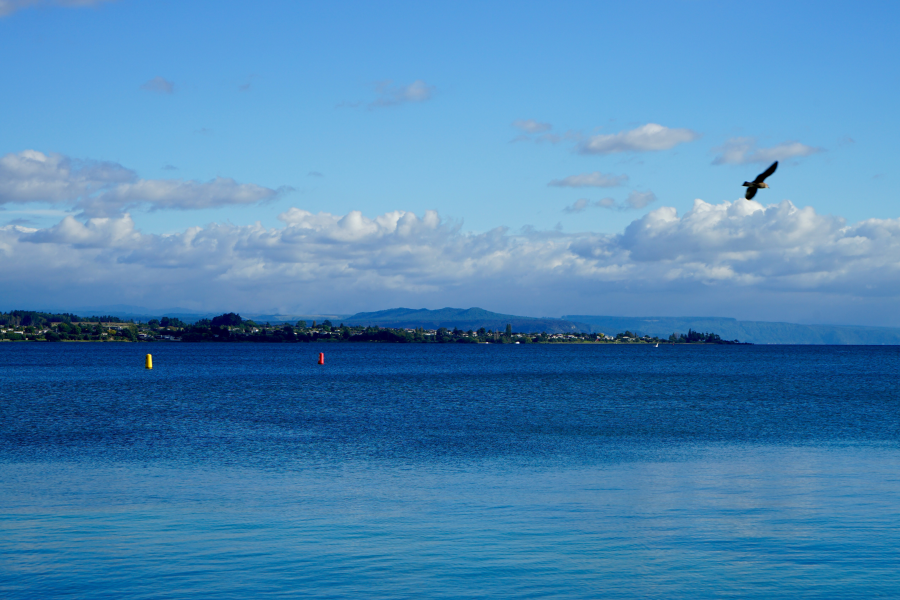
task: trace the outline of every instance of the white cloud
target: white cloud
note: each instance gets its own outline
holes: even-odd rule
[[[391,81],[377,83],[375,87],[378,98],[369,104],[369,108],[375,108],[393,106],[409,103],[417,103],[424,102],[433,98],[435,91],[434,87],[421,80],[417,80],[410,84],[403,86],[394,85]]]
[[[644,208],[658,199],[652,191],[642,192],[632,191],[628,196],[624,202],[619,202],[612,198],[607,197],[594,201],[590,201],[586,199],[580,199],[571,205],[564,208],[563,211],[567,213],[579,213],[591,207],[602,208],[621,211]]]
[[[76,248],[108,248],[127,247],[133,244],[140,244],[143,236],[134,229],[134,224],[130,216],[126,214],[115,218],[93,218],[83,223],[70,216],[65,217],[61,222],[50,228],[35,231],[29,241],[37,243],[48,243],[70,245]]]
[[[632,191],[626,199],[625,203],[629,207],[635,209],[641,209],[656,201],[658,199],[652,191],[642,192]]]
[[[10,15],[19,10],[31,7],[50,6],[54,6],[78,8],[95,6],[103,3],[116,1],[114,0],[0,0],[0,18]]]
[[[593,172],[577,175],[569,176],[562,179],[553,180],[547,185],[557,187],[617,187],[628,181],[628,175],[609,175],[598,172]]]
[[[522,142],[527,142],[546,143],[556,144],[564,140],[569,141],[581,139],[581,134],[570,130],[563,133],[558,133],[552,132],[553,126],[549,123],[545,123],[530,119],[525,120],[516,120],[511,125],[522,132],[510,141],[511,143]]]
[[[794,141],[784,142],[770,148],[757,148],[755,138],[747,137],[730,138],[725,144],[714,149],[718,154],[713,161],[714,165],[728,164],[770,163],[779,160],[784,160],[788,158],[807,156],[824,151],[824,149],[810,146]]]
[[[5,302],[24,306],[61,293],[74,306],[102,301],[161,306],[188,302],[218,310],[265,310],[277,306],[292,310],[325,310],[348,312],[395,306],[478,306],[523,314],[719,314],[776,320],[826,314],[837,320],[894,319],[900,292],[900,219],[873,219],[850,225],[840,218],[797,207],[786,201],[772,207],[742,200],[714,205],[697,200],[692,209],[680,217],[673,208],[661,207],[637,219],[617,234],[524,230],[518,234],[501,227],[482,233],[466,233],[433,211],[421,216],[398,210],[372,218],[355,211],[342,216],[293,208],[280,215],[283,226],[213,224],[167,235],[141,233],[128,214],[82,220],[68,216],[51,228],[37,229],[19,226],[0,227],[0,280],[30,283],[4,289]]]
[[[56,153],[45,154],[35,150],[26,150],[19,153],[13,153],[0,157],[0,204],[31,202],[70,203],[81,197],[121,183],[133,181],[137,178],[134,172],[115,163],[96,161],[78,161]]]
[[[517,120],[512,123],[512,126],[528,134],[543,133],[552,130],[552,125],[549,123],[543,123],[530,119],[525,120]]]
[[[290,188],[271,189],[253,184],[241,184],[229,178],[219,177],[207,182],[173,179],[140,179],[135,172],[116,163],[108,162],[75,160],[60,154],[27,150],[0,157],[0,204],[37,202],[71,206],[90,216],[107,217],[126,209],[143,206],[151,210],[172,209],[184,210],[210,208],[226,205],[251,204],[273,199]]]
[[[699,134],[689,129],[679,128],[674,129],[653,123],[649,123],[635,129],[615,134],[607,134],[591,136],[579,144],[579,152],[586,154],[607,154],[623,152],[635,152],[667,150],[679,144],[689,142],[700,138]]]
[[[279,193],[288,189],[274,190],[253,184],[241,184],[230,178],[218,177],[207,182],[176,180],[138,180],[132,183],[118,184],[102,194],[82,199],[76,206],[89,215],[107,215],[127,209],[144,205],[152,211],[168,209],[185,210],[205,209],[228,205],[243,205],[254,204],[275,198]]]
[[[605,208],[609,209],[620,208],[621,210],[621,205],[614,200],[614,198],[606,197],[601,199],[594,202],[594,205],[601,208]]]
[[[589,200],[585,198],[581,198],[572,204],[564,208],[564,212],[572,214],[578,213],[582,212],[588,208],[591,204]]]
[[[141,89],[157,93],[170,94],[174,93],[174,83],[167,80],[161,76],[157,76],[141,85]]]

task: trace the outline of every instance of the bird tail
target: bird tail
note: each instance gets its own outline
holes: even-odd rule
[[[746,186],[750,186],[751,184],[751,183],[746,181],[741,185]]]

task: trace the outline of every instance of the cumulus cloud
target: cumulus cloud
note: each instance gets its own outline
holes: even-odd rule
[[[749,137],[730,138],[725,144],[714,149],[718,154],[713,161],[714,165],[730,164],[769,163],[790,158],[807,156],[825,151],[824,149],[810,146],[794,141],[785,142],[769,148],[757,148],[755,138]]]
[[[422,80],[417,80],[412,83],[407,85],[394,85],[392,81],[379,82],[375,87],[378,97],[369,104],[369,108],[376,108],[394,106],[409,103],[418,103],[427,101],[434,97],[435,91],[434,86],[428,84]]]
[[[0,0],[0,18],[10,15],[19,10],[30,7],[49,6],[72,7],[72,8],[89,7],[116,0]]]
[[[157,93],[170,94],[174,93],[174,83],[167,80],[161,76],[157,76],[141,85],[141,89],[148,91]]]
[[[118,184],[136,180],[136,173],[115,163],[98,161],[78,161],[56,153],[45,154],[34,150],[26,150],[19,153],[13,153],[0,157],[0,204],[32,202],[71,203],[79,198]]]
[[[846,306],[858,312],[860,306],[881,306],[892,315],[900,292],[900,219],[872,219],[849,225],[843,219],[784,202],[769,206],[743,200],[712,205],[698,199],[683,217],[670,207],[658,208],[637,219],[617,234],[525,230],[516,234],[503,227],[480,233],[468,233],[431,210],[422,216],[400,210],[369,218],[356,210],[339,216],[293,208],[280,215],[282,226],[211,224],[168,235],[142,234],[128,214],[82,220],[69,216],[50,228],[0,227],[0,278],[6,282],[27,278],[30,284],[7,292],[6,301],[20,304],[64,289],[70,301],[135,301],[159,305],[190,301],[218,308],[319,307],[348,312],[400,305],[517,306],[521,312],[544,315],[548,311],[630,311],[642,305],[688,313],[704,302],[711,306],[759,305],[760,298],[783,307],[792,302],[799,308]]]
[[[134,171],[112,162],[76,160],[60,154],[27,150],[0,157],[0,204],[37,202],[71,206],[88,216],[107,217],[127,209],[143,206],[150,210],[171,209],[190,210],[237,204],[253,204],[273,199],[291,188],[272,189],[252,184],[243,184],[229,178],[219,177],[207,182],[173,179],[140,179]]]
[[[652,191],[642,192],[632,191],[628,196],[624,202],[619,202],[612,198],[608,197],[593,201],[583,198],[578,200],[571,205],[564,208],[563,211],[570,214],[582,212],[587,209],[593,207],[622,211],[636,209],[641,209],[656,201],[658,199]]]
[[[591,136],[581,142],[578,147],[579,152],[583,154],[608,154],[624,152],[633,152],[656,151],[671,149],[679,144],[690,142],[699,138],[699,134],[689,129],[679,128],[670,128],[654,123],[649,123],[635,129],[615,134],[604,134]]]
[[[35,231],[28,241],[36,243],[49,243],[61,245],[69,245],[76,249],[91,248],[119,248],[141,243],[142,235],[135,230],[134,223],[129,215],[125,214],[114,218],[93,218],[83,223],[70,216],[65,217],[61,222],[50,228]]]
[[[598,172],[593,172],[577,175],[568,176],[562,179],[553,180],[547,185],[557,187],[617,187],[628,181],[628,175],[609,175]]]

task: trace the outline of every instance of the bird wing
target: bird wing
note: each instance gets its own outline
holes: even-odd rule
[[[745,195],[745,199],[748,200],[752,199],[755,195],[757,191],[757,188],[753,187],[748,187],[748,188]]]
[[[758,175],[754,181],[754,183],[762,183],[765,179],[773,174],[777,168],[778,164],[778,161],[775,161],[771,166],[762,173]]]

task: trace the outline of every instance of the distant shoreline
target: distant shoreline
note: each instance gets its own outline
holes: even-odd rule
[[[703,333],[690,329],[685,333],[673,333],[666,338],[635,333],[627,329],[614,335],[597,332],[514,332],[511,322],[492,330],[482,326],[476,329],[407,327],[380,327],[376,325],[336,324],[327,319],[320,323],[299,320],[294,324],[273,325],[242,318],[238,313],[228,313],[188,324],[177,318],[164,317],[143,323],[125,322],[111,316],[84,318],[68,313],[55,314],[32,311],[13,311],[0,314],[0,340],[42,342],[84,341],[102,342],[265,343],[355,342],[382,343],[443,343],[522,344],[545,343],[644,344],[711,344],[726,345],[741,344],[738,340],[726,340],[714,333]]]

